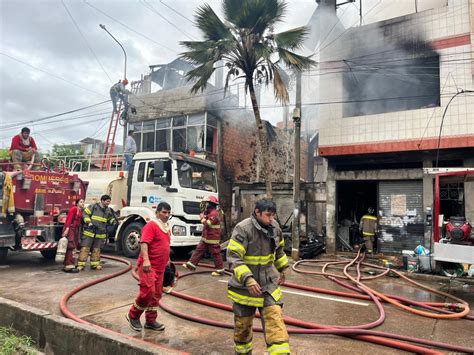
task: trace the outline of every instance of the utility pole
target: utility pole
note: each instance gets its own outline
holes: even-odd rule
[[[293,193],[294,209],[293,213],[292,234],[292,251],[291,255],[294,261],[299,260],[300,240],[300,166],[301,144],[301,83],[302,73],[298,70],[296,73],[296,106],[293,113],[294,133],[294,170]]]

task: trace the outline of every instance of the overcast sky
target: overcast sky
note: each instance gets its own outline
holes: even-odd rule
[[[98,25],[103,24],[124,46],[128,55],[127,76],[130,81],[136,80],[148,72],[148,65],[171,62],[183,50],[179,45],[179,41],[200,38],[190,20],[198,5],[208,2],[216,11],[220,9],[221,0],[0,0],[0,129],[0,148],[9,147],[12,136],[24,126],[30,127],[34,137],[43,153],[56,143],[74,143],[86,137],[104,139],[111,111],[111,104],[107,103],[59,118],[37,121],[41,118],[96,104],[109,99],[108,91],[111,85],[123,76],[123,55],[120,48]],[[282,30],[306,24],[317,6],[315,0],[289,0],[287,21],[277,29]],[[351,8],[345,11],[343,22],[346,27],[354,26],[358,11],[356,4],[350,4]],[[382,13],[389,0],[367,0],[366,7],[381,6],[374,13]],[[414,0],[400,0],[410,7]]]

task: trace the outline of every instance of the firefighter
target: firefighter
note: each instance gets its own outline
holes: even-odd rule
[[[143,228],[140,243],[141,249],[137,264],[139,279],[139,294],[126,316],[126,318],[131,328],[136,331],[142,331],[142,325],[139,319],[144,311],[145,313],[145,328],[156,331],[161,331],[165,330],[165,325],[157,322],[157,313],[158,303],[162,295],[162,290],[165,272],[168,264],[171,266],[170,259],[170,231],[168,220],[170,216],[171,206],[165,202],[160,202],[156,209],[156,218],[148,222]]]
[[[377,217],[374,216],[374,208],[369,206],[368,210],[368,214],[364,215],[361,219],[359,229],[362,235],[365,246],[368,253],[374,253],[374,242],[376,235],[378,226],[378,222]]]
[[[21,129],[21,133],[13,137],[12,140],[10,150],[10,155],[14,164],[14,170],[21,170],[22,168],[21,163],[30,163],[30,162],[34,164],[32,168],[34,170],[38,170],[40,167],[39,163],[41,159],[37,146],[34,139],[30,135],[30,130],[27,126]]]
[[[132,93],[124,87],[128,84],[128,79],[123,79],[125,80],[120,81],[112,86],[110,89],[110,95],[113,106],[113,111],[117,113],[118,113],[117,102],[119,99],[122,100],[124,107],[124,111],[127,111],[128,107],[128,95]]]
[[[91,256],[90,261],[91,269],[96,270],[101,270],[100,259],[101,248],[105,245],[107,234],[107,225],[115,225],[117,222],[114,212],[109,206],[112,198],[108,195],[102,195],[100,203],[96,203],[84,209],[84,222],[86,226],[84,229],[80,252],[77,265],[77,269],[82,270],[85,266],[90,249],[91,251]]]
[[[283,319],[281,298],[282,292],[279,286],[285,279],[284,271],[288,266],[288,259],[284,252],[284,241],[280,227],[274,219],[276,212],[276,206],[274,201],[264,199],[256,202],[255,208],[252,215],[235,226],[227,250],[227,259],[232,274],[228,288],[228,297],[233,301],[234,323],[234,334],[235,354],[250,354],[252,350],[252,340],[253,336],[252,327],[256,308],[258,308],[261,315],[268,354],[290,354],[288,333]]]
[[[212,272],[211,276],[221,276],[225,270],[221,253],[220,242],[221,233],[220,218],[218,208],[219,203],[217,197],[211,196],[203,201],[205,204],[204,211],[200,215],[203,226],[203,236],[201,240],[192,255],[190,260],[182,266],[191,271],[194,271],[207,250],[211,254],[214,260],[216,271]]]
[[[63,271],[69,273],[76,273],[80,271],[75,267],[74,251],[79,244],[79,238],[80,228],[82,224],[83,217],[84,203],[84,199],[77,199],[74,206],[69,210],[66,221],[64,225],[62,236],[68,239],[67,247],[63,264],[64,266]]]

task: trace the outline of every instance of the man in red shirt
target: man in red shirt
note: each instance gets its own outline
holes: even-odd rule
[[[34,139],[30,135],[30,130],[27,126],[21,129],[21,133],[13,137],[11,142],[10,153],[15,170],[22,170],[22,163],[34,163],[32,169],[37,171],[40,167],[40,160],[41,160],[39,152],[37,150],[37,146]]]
[[[167,222],[170,216],[171,206],[165,202],[160,202],[156,209],[156,219],[151,220],[143,227],[140,241],[141,251],[137,262],[140,290],[135,302],[131,307],[126,317],[132,329],[138,331],[142,331],[142,326],[140,321],[140,317],[144,311],[146,322],[144,328],[162,332],[166,327],[156,321],[158,303],[162,295],[162,289],[165,269],[169,262],[170,254],[170,233],[169,226]]]

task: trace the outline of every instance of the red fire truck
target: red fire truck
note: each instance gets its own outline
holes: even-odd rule
[[[0,162],[0,263],[5,263],[9,251],[40,251],[45,258],[51,259],[55,257],[57,242],[60,238],[63,225],[66,219],[69,208],[73,206],[76,199],[86,197],[87,182],[82,181],[77,175],[71,174],[65,170],[55,171],[47,169],[43,166],[41,170],[31,170],[13,171],[11,164],[7,162]]]

